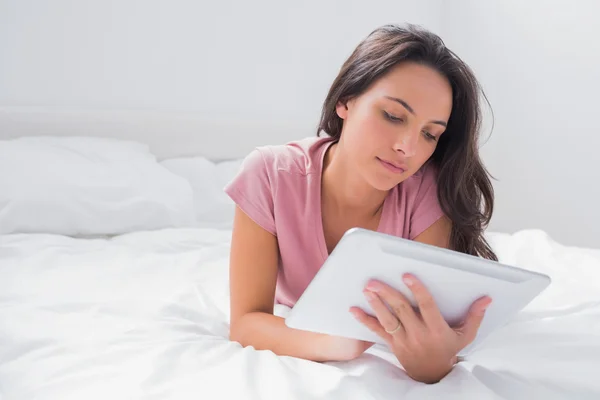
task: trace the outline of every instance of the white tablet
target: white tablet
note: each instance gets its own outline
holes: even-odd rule
[[[402,293],[416,306],[412,293],[402,281],[402,274],[412,273],[424,283],[434,298],[445,320],[452,325],[461,322],[473,302],[484,295],[490,296],[493,301],[487,310],[475,340],[460,352],[461,357],[466,355],[494,330],[506,323],[550,284],[550,276],[502,264],[497,262],[364,229],[354,228],[347,231],[286,318],[286,325],[292,328],[358,339],[383,344],[383,340],[355,319],[349,311],[352,306],[360,307],[370,315],[374,314],[363,294],[363,290],[370,279],[376,279],[386,283]]]

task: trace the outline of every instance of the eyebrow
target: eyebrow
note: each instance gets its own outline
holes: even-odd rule
[[[411,114],[416,115],[412,107],[402,99],[390,96],[383,96],[386,98],[393,101],[397,102],[407,109]],[[431,123],[437,124],[442,126],[447,127],[447,123],[443,121],[439,120],[432,120]]]

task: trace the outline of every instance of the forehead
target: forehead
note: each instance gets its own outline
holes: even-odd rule
[[[410,62],[397,65],[373,84],[369,91],[373,100],[384,100],[386,96],[401,98],[413,108],[417,116],[427,118],[448,119],[452,108],[452,90],[449,82],[444,76],[431,67]]]

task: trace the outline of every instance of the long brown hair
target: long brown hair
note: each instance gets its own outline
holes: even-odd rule
[[[445,76],[451,85],[453,101],[452,109],[445,134],[441,136],[432,158],[439,168],[438,181],[438,198],[442,209],[452,222],[450,248],[457,251],[494,260],[498,259],[484,237],[484,230],[488,225],[493,212],[494,192],[489,175],[480,158],[478,144],[481,121],[480,94],[487,101],[484,93],[470,68],[444,44],[440,37],[416,25],[408,24],[406,26],[386,25],[375,30],[360,43],[343,65],[332,85],[324,102],[317,136],[322,130],[337,141],[341,137],[343,120],[336,114],[336,106],[340,101],[345,102],[367,90],[375,81],[399,63],[409,61],[427,65]]]

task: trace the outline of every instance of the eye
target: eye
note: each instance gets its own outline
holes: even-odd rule
[[[428,132],[429,131],[423,130],[423,134],[425,135],[426,139],[432,141],[436,141],[437,139],[437,137]]]
[[[404,120],[403,118],[397,117],[385,111],[383,111],[383,113],[386,119],[392,122],[403,122]]]

